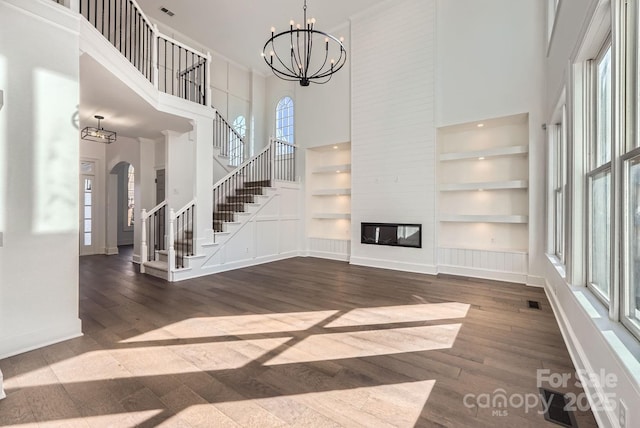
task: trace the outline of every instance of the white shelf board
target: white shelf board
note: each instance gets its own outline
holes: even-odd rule
[[[493,157],[512,156],[524,155],[528,153],[528,145],[520,145],[518,146],[509,146],[475,151],[453,152],[440,154],[439,159],[441,161],[453,161],[471,159],[484,157],[485,158]]]
[[[500,223],[523,224],[528,223],[528,216],[514,215],[441,215],[439,220],[442,222],[466,222],[489,223]]]
[[[317,174],[328,174],[345,173],[351,171],[351,164],[342,164],[338,165],[330,165],[318,167],[313,170],[312,173]]]
[[[334,196],[347,195],[351,195],[351,189],[349,188],[337,188],[335,189],[319,189],[312,192],[313,197],[314,196]]]
[[[348,213],[314,213],[312,217],[312,218],[317,219],[350,219],[352,214]]]
[[[528,180],[511,180],[509,181],[487,182],[463,183],[441,184],[440,187],[440,191],[444,192],[455,191],[460,191],[493,190],[520,189],[528,189]]]

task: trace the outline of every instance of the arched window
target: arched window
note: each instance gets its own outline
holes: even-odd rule
[[[130,164],[129,164],[127,176],[127,227],[134,227],[134,184],[135,178],[134,167]]]
[[[244,116],[240,115],[233,122],[232,126],[236,133],[231,133],[230,136],[229,159],[231,165],[237,166],[241,164],[244,158],[244,149],[243,142],[246,137],[246,120]]]
[[[276,127],[275,138],[293,144],[294,142],[294,106],[293,101],[289,96],[281,98],[276,107]]]

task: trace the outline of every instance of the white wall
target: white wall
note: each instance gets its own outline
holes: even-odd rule
[[[435,98],[435,0],[405,0],[397,2],[386,2],[353,18],[351,26],[352,49],[351,64],[352,86],[351,94],[352,134],[352,263],[430,273],[435,272],[435,128],[434,120]],[[422,249],[368,245],[360,243],[360,222],[422,223]]]
[[[74,125],[79,99],[78,18],[50,1],[32,1],[0,0],[0,87],[5,102],[0,111],[0,198],[0,231],[3,235],[3,243],[0,249],[0,359],[31,349],[81,335],[81,325],[78,315],[78,267],[79,167],[78,130]]]
[[[336,73],[327,84],[312,84],[308,87],[301,87],[296,82],[296,135],[298,144],[306,148],[346,142],[351,140],[350,89],[350,70],[351,58],[347,58],[347,62],[343,69]],[[350,25],[345,25],[331,31],[334,36],[338,37],[345,36],[344,44],[347,52],[351,52],[350,45]]]

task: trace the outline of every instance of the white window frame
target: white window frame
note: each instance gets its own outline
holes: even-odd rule
[[[275,125],[275,138],[279,140],[284,141],[291,144],[295,144],[295,104],[293,100],[290,96],[283,96],[278,102],[276,106]],[[280,121],[285,118],[290,119],[284,127],[280,127]],[[286,110],[287,116],[282,115]]]
[[[591,92],[587,98],[591,108],[591,115],[593,126],[588,146],[586,181],[586,216],[585,229],[587,248],[587,278],[586,285],[591,291],[605,306],[610,307],[611,302],[615,301],[614,262],[614,253],[613,249],[615,212],[612,202],[614,198],[615,190],[614,176],[612,168],[613,164],[614,130],[616,123],[614,115],[614,93],[615,89],[614,80],[615,67],[613,67],[614,55],[614,49],[610,35],[602,45],[596,57],[591,62],[591,83],[590,88]],[[592,271],[594,264],[592,251],[593,245],[593,235],[591,231],[593,221],[592,217],[593,199],[593,184],[594,180],[604,175],[609,175],[610,187],[609,213],[610,217],[609,232],[608,295],[602,292],[593,282]],[[611,143],[609,161],[597,164],[598,137],[599,131],[597,127],[599,79],[598,66],[609,50],[611,50],[611,114],[610,133]]]

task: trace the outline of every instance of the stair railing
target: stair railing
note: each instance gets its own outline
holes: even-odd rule
[[[166,211],[167,203],[164,201],[155,207],[147,212],[144,208],[141,212],[141,272],[144,272],[144,263],[148,261],[155,261],[156,251],[161,251],[166,249],[165,235],[166,231]]]
[[[296,146],[290,143],[271,138],[270,144],[263,148],[260,152],[244,162],[216,183],[213,187],[213,232],[220,232],[222,222],[234,220],[229,212],[224,210],[225,204],[229,203],[231,197],[238,196],[239,189],[244,189],[248,183],[257,183],[256,187],[271,187],[275,180],[286,181],[296,181],[295,170]]]
[[[214,126],[213,147],[219,149],[221,156],[229,157],[229,165],[238,166],[242,163],[245,153],[247,153],[245,141],[235,128],[229,124],[221,114],[216,109],[216,115],[214,121]]]
[[[294,182],[296,181],[296,152],[297,146],[291,143],[273,138],[269,141],[272,147],[273,165],[273,169],[272,171],[274,180]]]
[[[210,92],[209,88],[211,55],[200,52],[161,33],[156,26],[149,20],[135,0],[74,0],[79,2],[79,13],[101,33],[157,90],[203,105],[210,105]]]
[[[208,105],[208,91],[210,55],[206,55],[164,35],[158,33],[157,48],[158,68],[159,72],[158,89],[166,93],[203,105]]]
[[[171,225],[169,230],[175,232],[175,234],[170,234],[169,238],[170,242],[170,248],[176,253],[173,257],[174,263],[173,269],[178,269],[186,267],[184,262],[185,256],[193,256],[195,253],[196,226],[195,221],[195,214],[196,202],[195,199],[170,216]],[[169,254],[170,258],[173,255]]]

